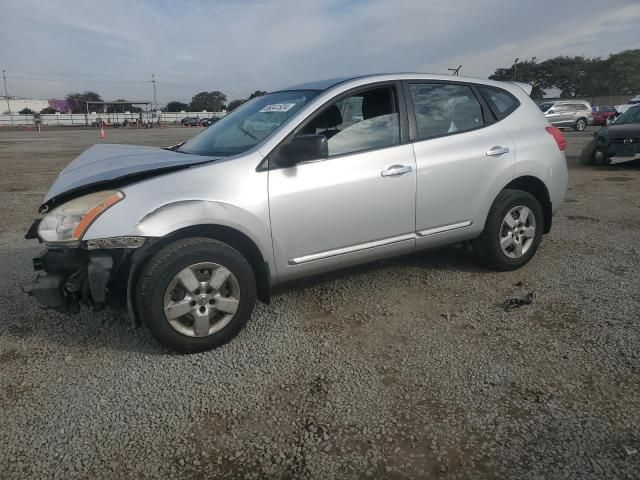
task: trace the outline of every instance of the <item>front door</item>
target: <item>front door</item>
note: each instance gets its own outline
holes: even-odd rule
[[[415,242],[415,164],[412,145],[400,143],[407,114],[395,84],[378,86],[342,95],[308,120],[294,134],[322,134],[328,139],[329,158],[305,161],[292,167],[280,168],[270,161],[269,182],[269,199],[272,233],[278,278],[282,281],[412,250]]]

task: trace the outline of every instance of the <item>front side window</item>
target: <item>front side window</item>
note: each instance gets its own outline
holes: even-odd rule
[[[413,83],[409,86],[415,114],[418,139],[430,138],[452,133],[467,131],[481,127],[485,124],[481,106],[470,87],[465,85],[434,83]]]
[[[221,119],[196,136],[184,143],[177,151],[189,154],[226,157],[242,153],[252,148],[264,140],[297,112],[318,95],[318,91],[301,91],[293,91],[277,92],[261,96],[243,105]]]
[[[398,106],[398,101],[395,88],[391,87],[381,87],[359,92],[336,102],[324,109],[314,117],[299,131],[297,135],[312,134],[323,134],[327,139],[330,157],[376,148],[380,148],[400,144],[400,126]]]

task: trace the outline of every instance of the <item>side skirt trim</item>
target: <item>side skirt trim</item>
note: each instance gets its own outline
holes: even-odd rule
[[[461,222],[442,226],[424,230],[417,232],[418,237],[423,237],[435,234],[467,227],[472,225],[472,221]]]
[[[297,265],[313,261],[346,254],[358,252],[377,247],[384,246],[416,238],[415,234],[411,233],[370,242],[350,246],[308,255],[288,260],[288,265]]]

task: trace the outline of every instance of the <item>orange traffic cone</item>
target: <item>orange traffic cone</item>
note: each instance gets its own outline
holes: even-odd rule
[[[101,126],[99,138],[103,139],[106,138],[105,131],[104,133],[104,128],[102,127]]]

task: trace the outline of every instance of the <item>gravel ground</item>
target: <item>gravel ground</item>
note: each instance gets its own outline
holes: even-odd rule
[[[447,248],[368,265],[292,284],[277,293],[269,306],[259,305],[248,327],[233,342],[215,352],[183,357],[162,351],[144,329],[132,329],[124,314],[107,311],[67,317],[38,309],[18,288],[32,277],[30,260],[40,247],[21,238],[45,189],[62,166],[98,139],[94,130],[50,130],[38,136],[31,131],[0,130],[0,266],[0,478],[260,478],[625,479],[640,478],[640,279],[640,167],[595,168],[578,166],[576,157],[592,134],[567,133],[571,184],[566,203],[533,261],[518,272],[496,273],[478,267],[463,248]],[[197,129],[108,130],[109,142],[166,145],[196,133]],[[508,312],[501,307],[506,298],[523,296],[534,293],[533,303]]]

